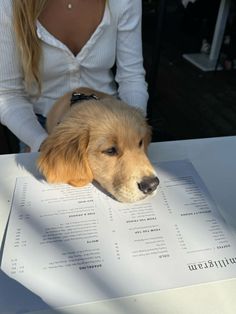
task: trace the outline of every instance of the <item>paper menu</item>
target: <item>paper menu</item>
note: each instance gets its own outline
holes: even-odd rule
[[[32,177],[17,178],[1,266],[2,270],[41,297],[49,304],[55,307],[70,305],[149,292],[231,278],[236,277],[236,241],[234,232],[223,220],[200,178],[190,162],[186,161],[172,161],[157,164],[156,168],[161,184],[155,197],[133,204],[125,204],[119,203],[106,196],[92,185],[79,189],[64,185],[49,185]]]

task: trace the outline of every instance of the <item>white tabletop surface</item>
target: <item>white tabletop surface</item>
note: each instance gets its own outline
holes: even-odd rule
[[[78,314],[97,313],[107,314],[128,313],[135,314],[144,313],[167,314],[171,313],[186,314],[236,314],[236,279],[230,280],[195,286],[181,288],[124,298],[81,305],[77,305],[65,308],[59,313],[74,313]],[[149,155],[152,161],[164,161],[188,159],[192,162],[199,174],[203,180],[225,219],[236,228],[236,136],[224,137],[190,140],[174,141],[170,142],[154,143],[150,144]],[[10,201],[14,190],[15,178],[19,176],[26,176],[31,173],[35,173],[35,160],[38,154],[19,154],[17,155],[4,155],[0,156],[0,244],[2,240],[10,209]],[[9,313],[11,313],[11,303],[15,301],[22,305],[28,298],[24,299],[24,293],[17,283],[8,282],[5,275],[0,272],[0,306],[9,302]],[[36,311],[35,313],[57,313],[56,311],[50,310]],[[0,314],[7,312],[3,312],[0,307]],[[33,297],[32,301],[37,303]],[[22,310],[18,313],[25,313]]]

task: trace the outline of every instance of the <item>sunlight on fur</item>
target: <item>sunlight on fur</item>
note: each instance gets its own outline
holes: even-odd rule
[[[138,110],[113,97],[87,89],[83,88],[76,90],[82,93],[90,94],[92,93],[98,96],[99,100],[84,100],[70,107],[70,101],[71,93],[68,93],[57,101],[49,113],[47,121],[47,128],[49,132],[49,136],[42,144],[38,161],[38,167],[49,183],[67,183],[71,185],[81,187],[95,180],[116,199],[121,202],[135,202],[155,193],[159,182],[154,169],[149,160],[146,153],[151,137],[151,129],[148,125],[142,113]]]

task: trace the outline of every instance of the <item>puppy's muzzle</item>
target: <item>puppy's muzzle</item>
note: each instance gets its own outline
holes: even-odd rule
[[[138,183],[138,187],[140,191],[141,191],[146,195],[152,194],[157,188],[159,184],[159,179],[156,177],[143,177],[142,181]]]

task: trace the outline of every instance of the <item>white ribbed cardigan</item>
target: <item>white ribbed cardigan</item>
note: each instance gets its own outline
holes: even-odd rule
[[[18,57],[12,26],[12,0],[0,0],[0,122],[5,125],[22,141],[31,147],[31,151],[37,151],[40,145],[47,135],[46,131],[40,126],[36,118],[35,113],[46,116],[54,101],[67,92],[82,86],[89,87],[106,93],[117,95],[128,104],[140,107],[145,113],[148,96],[143,63],[141,40],[141,0],[108,0],[102,21],[94,33],[78,55],[74,56],[68,48],[45,29],[41,24],[37,21],[37,33],[42,42],[43,55],[42,78],[42,95],[36,99],[29,96],[24,87],[24,80],[20,61]],[[117,90],[111,70],[115,62],[117,67],[115,80],[119,85]]]

